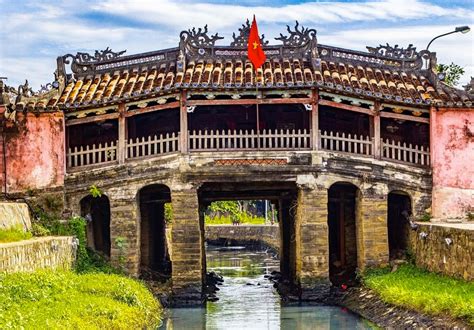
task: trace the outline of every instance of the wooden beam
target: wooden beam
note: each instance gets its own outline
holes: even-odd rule
[[[156,111],[169,109],[174,108],[179,108],[180,106],[180,102],[178,101],[174,101],[176,102],[172,102],[164,104],[160,104],[148,107],[142,108],[136,109],[138,110],[127,111],[125,114],[126,117],[152,112]]]
[[[381,128],[380,115],[381,105],[378,101],[374,105],[375,115],[371,117],[373,128],[374,147],[373,154],[376,159],[380,159],[381,157]]]
[[[126,110],[125,109],[125,104],[121,103],[123,104],[119,104],[118,109],[119,113],[118,122],[118,141],[117,150],[118,152],[117,157],[119,164],[124,164],[125,162],[126,155],[127,151],[127,124],[125,114]]]
[[[319,120],[318,116],[319,110],[318,102],[319,96],[317,89],[313,89],[312,92],[312,99],[311,106],[312,104],[311,113],[311,132],[312,132],[311,136],[312,150],[318,150],[319,148]]]
[[[430,123],[430,119],[428,118],[417,117],[408,115],[393,113],[387,112],[380,112],[380,116],[384,118],[389,118],[405,120],[419,122],[428,124]]]
[[[187,108],[186,92],[184,89],[182,92],[181,90],[181,95],[179,103],[180,103],[180,143],[181,153],[183,154],[187,154],[188,150],[188,116],[186,106]]]
[[[332,101],[321,99],[317,102],[321,105],[329,106],[342,109],[356,112],[363,113],[373,116],[374,115],[374,111],[372,110],[357,106],[349,105]]]
[[[231,99],[197,100],[189,100],[185,102],[189,106],[215,105],[245,105],[268,104],[309,104],[312,102],[313,98],[276,98],[274,99],[235,99],[237,100]]]
[[[72,119],[66,120],[66,126],[69,126],[83,124],[101,121],[111,119],[117,119],[119,116],[119,114],[115,112],[115,113],[106,114],[88,117]]]

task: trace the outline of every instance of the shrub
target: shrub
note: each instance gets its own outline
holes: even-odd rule
[[[100,328],[107,329],[153,329],[159,325],[162,310],[158,302],[142,283],[119,275],[95,274],[78,274],[71,272],[38,271],[33,273],[26,273],[4,274],[0,275],[0,328],[5,329],[13,328],[68,329]]]
[[[0,229],[0,243],[12,242],[24,240],[29,239],[33,236],[32,235],[31,233],[24,230],[22,225],[17,225],[7,229]]]

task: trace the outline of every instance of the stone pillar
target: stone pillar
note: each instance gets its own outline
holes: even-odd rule
[[[377,266],[378,267],[387,265],[389,260],[388,234],[387,225],[387,195],[376,194],[375,195],[368,191],[358,191],[356,206],[356,220],[357,242],[357,247],[358,269],[363,270],[367,267]]]
[[[140,242],[139,213],[138,202],[136,198],[136,192],[132,189],[128,190],[122,187],[120,188],[108,190],[106,193],[109,199],[110,205],[110,213],[111,217],[110,221],[111,257],[112,264],[123,269],[131,276],[139,276],[140,252]]]
[[[323,300],[329,293],[329,255],[327,213],[327,204],[328,202],[327,189],[307,188],[303,187],[299,189],[298,195],[296,231],[297,254],[296,267],[296,276],[301,288],[301,300]]]
[[[184,190],[171,190],[171,197],[174,217],[172,227],[172,277],[173,303],[176,305],[196,305],[202,303],[203,267],[202,261],[203,256],[202,243],[202,236],[199,215],[199,203],[196,189],[188,189]]]

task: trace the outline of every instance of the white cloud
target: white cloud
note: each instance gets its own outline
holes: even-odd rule
[[[227,38],[219,43],[227,46],[232,32],[236,32],[246,18],[250,18],[255,13],[259,22],[259,29],[272,44],[274,37],[285,31],[285,24],[292,24],[297,19],[306,26],[318,29],[319,43],[364,51],[366,45],[376,45],[387,42],[403,47],[412,42],[419,49],[424,48],[431,37],[452,30],[454,26],[445,23],[456,20],[456,25],[473,25],[473,9],[447,8],[415,0],[363,2],[312,2],[275,7],[216,4],[162,0],[106,0],[91,5],[84,0],[60,3],[44,1],[40,4],[33,2],[10,13],[0,20],[0,75],[9,77],[8,84],[16,85],[28,78],[34,87],[51,80],[57,56],[80,51],[91,51],[109,46],[116,51],[125,49],[131,54],[177,46],[180,31],[194,26],[198,27],[208,24],[211,33],[217,32]],[[474,72],[473,53],[473,32],[465,35],[458,34],[439,39],[431,46],[431,50],[437,52],[439,62],[445,63],[456,62],[467,69],[461,83],[466,83]],[[87,20],[80,15],[94,13],[121,18],[126,22],[130,20],[143,23],[129,26],[124,23],[109,26],[99,21]],[[433,24],[425,24],[432,19]],[[388,23],[391,27],[385,28]]]

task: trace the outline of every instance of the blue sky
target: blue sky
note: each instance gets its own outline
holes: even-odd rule
[[[272,43],[273,39],[286,29],[285,24],[293,25],[295,20],[318,31],[318,41],[324,44],[365,51],[365,47],[388,43],[404,47],[411,43],[422,50],[433,36],[453,30],[455,26],[468,25],[474,28],[474,0],[434,1],[408,0],[358,1],[304,1],[278,0],[270,1],[242,0],[237,2],[220,0],[195,1],[147,0],[43,0],[39,1],[21,0],[0,0],[0,76],[8,76],[7,85],[16,86],[28,79],[35,89],[53,80],[57,56],[80,51],[92,52],[96,49],[104,49],[109,45],[114,51],[125,50],[130,54],[177,46],[180,31],[194,26],[199,27],[207,24],[211,33],[218,33],[226,38],[219,43],[225,46],[231,42],[230,37],[246,19],[256,14],[260,32]],[[469,81],[470,76],[474,76],[474,33],[456,34],[435,41],[429,50],[437,52],[438,62],[445,63],[454,62],[463,66],[466,72],[461,81],[461,85]]]

